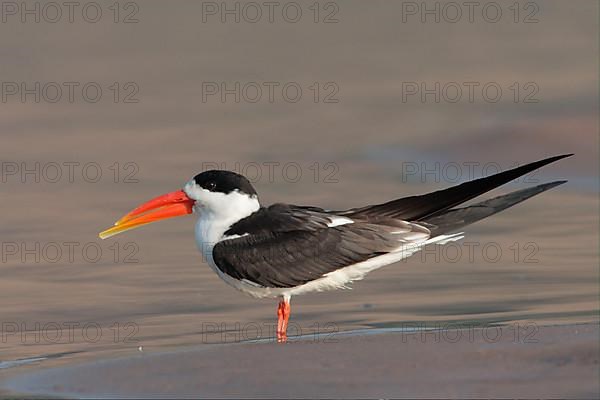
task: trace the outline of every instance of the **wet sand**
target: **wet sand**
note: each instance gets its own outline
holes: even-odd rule
[[[504,13],[499,22],[422,23],[417,15],[402,24],[402,2],[340,2],[337,23],[314,23],[310,8],[314,0],[299,1],[306,13],[300,23],[221,23],[217,16],[202,24],[202,2],[140,2],[139,23],[114,23],[109,9],[115,1],[103,0],[104,18],[99,22],[21,23],[17,14],[0,24],[0,64],[5,82],[25,83],[30,89],[35,82],[97,82],[105,94],[96,104],[78,98],[52,103],[14,95],[0,105],[1,161],[20,170],[2,177],[0,241],[7,246],[0,264],[0,379],[6,381],[23,374],[101,360],[140,355],[137,348],[143,345],[143,361],[165,351],[209,351],[212,360],[229,354],[220,370],[198,370],[215,385],[205,387],[207,395],[238,386],[232,351],[245,352],[243,362],[258,364],[264,352],[280,363],[279,353],[286,356],[286,367],[296,369],[299,384],[286,374],[288,393],[302,393],[315,361],[320,367],[329,361],[317,352],[329,355],[336,382],[321,393],[360,393],[360,387],[347,385],[365,375],[365,368],[350,369],[351,379],[341,380],[342,354],[347,347],[370,369],[379,342],[398,343],[395,335],[344,338],[339,344],[294,344],[281,348],[260,344],[206,347],[201,336],[207,325],[222,324],[234,332],[237,326],[272,324],[276,315],[274,301],[249,299],[223,283],[207,266],[194,245],[193,217],[169,221],[102,242],[96,236],[132,207],[159,194],[177,189],[192,176],[215,165],[229,169],[259,165],[261,175],[252,180],[264,203],[285,202],[343,209],[436,190],[494,172],[483,167],[490,163],[502,170],[547,156],[572,152],[577,155],[496,191],[491,196],[558,179],[568,179],[569,183],[470,227],[461,246],[435,250],[372,273],[349,291],[337,291],[294,298],[292,320],[310,335],[316,325],[340,331],[393,328],[412,323],[474,322],[484,325],[535,323],[541,325],[598,323],[598,225],[598,2],[548,1],[539,4],[538,23],[514,23],[511,0],[501,1]],[[253,102],[202,98],[203,82],[273,82],[298,82],[305,94],[297,104],[282,100]],[[483,371],[468,365],[475,345],[458,343],[445,352],[456,364],[416,364],[421,376],[408,380],[414,370],[390,357],[382,366],[398,373],[406,395],[418,393],[417,382],[428,388],[445,374]],[[498,102],[485,101],[478,90],[475,101],[438,102],[415,95],[403,101],[403,83],[472,82],[499,84],[505,93]],[[173,383],[140,367],[130,389],[176,386],[181,374],[172,373]],[[405,345],[397,359],[428,363],[444,345]],[[137,103],[114,102],[113,83],[138,85]],[[313,83],[336,83],[339,102],[314,101]],[[544,350],[549,357],[576,349],[567,341],[559,341]],[[538,102],[524,103],[525,85],[532,82],[539,88]],[[284,165],[299,164],[302,177],[297,181],[284,174]],[[548,377],[570,372],[575,360],[546,373]],[[521,353],[503,353],[496,346],[499,366]],[[84,175],[83,165],[99,164],[102,177],[96,181],[93,167]],[[184,366],[201,362],[178,352]],[[55,182],[52,165],[61,165],[62,178]],[[78,163],[72,181],[65,163]],[[279,163],[272,180],[266,163]],[[541,378],[537,380],[539,391],[552,386]],[[45,173],[24,175],[38,164]],[[521,99],[514,100],[514,83],[519,83]],[[588,380],[577,387],[586,389],[596,381]],[[65,242],[78,244],[71,255]],[[244,389],[251,393],[250,381],[243,381]],[[467,243],[476,244],[473,256]],[[573,390],[568,395],[591,393]],[[521,19],[531,10],[522,8]]]
[[[515,337],[512,330],[491,328],[485,329],[378,333],[359,331],[344,334],[297,338],[284,346],[271,342],[203,345],[179,350],[104,361],[98,361],[26,374],[4,383],[4,388],[21,394],[66,397],[180,397],[223,398],[297,398],[316,397],[339,398],[413,397],[428,398],[446,397],[597,398],[599,394],[599,328],[597,324],[543,326],[530,337]]]

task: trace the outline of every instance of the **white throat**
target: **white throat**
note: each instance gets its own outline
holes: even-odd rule
[[[260,208],[260,204],[257,197],[234,191],[227,194],[207,191],[199,196],[200,200],[196,201],[195,210],[199,215],[195,228],[196,241],[199,248],[205,255],[207,251],[212,254],[212,247],[223,238],[224,233],[235,223],[244,218],[249,216]]]

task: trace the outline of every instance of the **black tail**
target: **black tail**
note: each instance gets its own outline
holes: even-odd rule
[[[347,215],[356,217],[375,218],[394,218],[411,221],[422,221],[443,213],[451,208],[463,203],[508,182],[539,168],[543,166],[572,155],[566,154],[552,157],[525,165],[487,177],[478,179],[449,188],[418,196],[413,196],[395,200],[383,204],[348,210]],[[506,196],[510,196],[520,192],[516,192]],[[489,201],[501,199],[497,198]],[[512,203],[515,204],[522,200]]]
[[[422,219],[418,222],[424,222],[432,233],[432,237],[451,232],[454,232],[468,225],[490,216],[552,188],[567,182],[564,180],[544,184],[529,188],[513,192],[471,205],[466,207],[448,210],[435,216]]]

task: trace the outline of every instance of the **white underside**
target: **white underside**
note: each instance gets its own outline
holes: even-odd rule
[[[297,286],[290,288],[268,288],[246,280],[237,280],[219,270],[212,258],[212,251],[210,251],[206,258],[212,269],[227,283],[237,289],[255,298],[267,298],[284,297],[288,298],[294,295],[344,288],[348,288],[347,284],[363,278],[368,273],[382,267],[402,260],[409,257],[421,249],[425,245],[434,243],[442,245],[448,242],[462,239],[464,237],[462,233],[447,235],[441,235],[434,238],[401,246],[397,251],[373,258],[366,261],[348,266],[327,274],[320,278],[302,285]]]

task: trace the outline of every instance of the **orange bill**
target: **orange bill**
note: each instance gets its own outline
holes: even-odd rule
[[[100,233],[98,237],[105,239],[123,232],[154,222],[165,219],[184,215],[191,214],[193,209],[194,200],[190,198],[181,190],[159,196],[139,206],[128,213],[116,222],[114,226]]]

